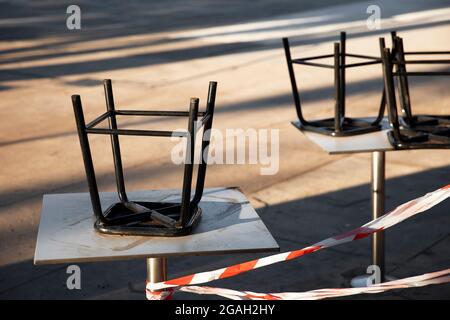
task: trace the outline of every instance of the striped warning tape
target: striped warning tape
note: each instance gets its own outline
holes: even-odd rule
[[[373,285],[368,287],[358,288],[339,288],[321,289],[303,292],[265,293],[258,293],[246,291],[238,291],[229,289],[208,287],[204,286],[187,286],[179,288],[180,291],[188,292],[197,294],[216,295],[222,296],[234,300],[316,300],[361,294],[374,293],[378,293],[396,289],[400,289],[417,287],[421,287],[434,284],[441,284],[450,282],[450,269],[447,269],[439,271],[425,274],[418,276],[410,277],[388,282]]]
[[[179,290],[184,286],[204,283],[219,279],[231,277],[248,271],[284,261],[291,260],[322,249],[361,239],[379,231],[384,230],[405,220],[411,217],[427,210],[448,198],[450,195],[450,184],[435,191],[401,205],[392,211],[358,228],[340,235],[328,238],[313,245],[301,249],[273,255],[258,259],[215,270],[193,274],[162,282],[156,283],[146,283],[147,299],[166,299],[171,297],[175,289]],[[183,292],[189,289],[183,288]]]

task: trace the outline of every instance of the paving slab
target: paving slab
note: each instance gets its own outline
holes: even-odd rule
[[[279,170],[276,175],[264,176],[260,174],[261,165],[213,165],[208,168],[206,187],[239,186],[250,201],[283,250],[295,249],[367,222],[370,216],[369,190],[370,172],[370,154],[329,155],[302,135],[289,123],[296,119],[280,37],[291,37],[293,54],[300,56],[328,54],[343,28],[349,33],[348,50],[362,54],[378,53],[378,36],[389,37],[389,30],[397,29],[410,50],[444,50],[442,39],[449,39],[448,1],[377,1],[381,9],[381,30],[369,30],[366,25],[368,1],[262,1],[229,5],[229,1],[199,2],[183,1],[183,11],[178,5],[141,1],[103,6],[86,0],[79,0],[83,17],[81,32],[65,29],[65,7],[59,4],[24,1],[3,3],[0,18],[3,31],[0,36],[0,163],[0,299],[58,298],[63,299],[143,299],[145,265],[140,261],[81,263],[82,290],[68,290],[65,285],[67,264],[51,266],[32,266],[43,194],[83,192],[87,190],[70,98],[70,94],[81,94],[87,120],[105,111],[102,82],[106,78],[112,78],[116,104],[122,107],[186,110],[190,96],[198,96],[204,105],[208,80],[219,81],[215,128],[223,131],[227,128],[279,129]],[[364,272],[370,259],[368,239],[270,267],[214,284],[257,291],[298,291],[335,286],[347,286],[351,276]],[[428,213],[403,223],[386,233],[388,270],[400,278],[447,267],[448,204],[444,203]],[[450,162],[447,151],[418,150],[387,153],[387,205],[389,209],[448,183]],[[128,190],[180,188],[180,170],[170,162],[170,152],[175,143],[157,139],[121,139]],[[380,66],[349,71],[347,79],[347,108],[350,116],[376,115],[382,86]],[[333,112],[332,72],[302,67],[297,73],[305,115],[309,119],[329,117]],[[415,79],[411,81],[414,111],[424,113],[446,113],[450,102],[449,79]],[[169,274],[175,276],[222,267],[262,255],[241,254],[232,256],[176,258],[169,265]],[[114,191],[113,163],[107,137],[93,137],[91,144],[101,192]],[[354,298],[400,299],[431,298],[450,299],[449,285]],[[138,128],[186,127],[180,119],[161,121],[129,119],[120,124]],[[182,293],[179,297],[196,299],[213,298]]]

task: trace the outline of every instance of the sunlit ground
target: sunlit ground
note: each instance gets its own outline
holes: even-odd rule
[[[81,1],[81,30],[67,30],[65,9],[69,3],[59,2],[1,1],[0,21],[0,298],[144,298],[143,293],[134,291],[127,283],[141,283],[145,274],[143,261],[89,264],[83,269],[89,282],[81,292],[70,292],[63,287],[66,266],[34,267],[32,261],[43,193],[87,192],[83,167],[70,98],[71,94],[80,94],[88,121],[105,111],[102,80],[112,78],[116,105],[124,109],[187,110],[190,97],[199,97],[203,109],[209,80],[219,81],[214,127],[223,130],[227,128],[280,129],[279,173],[262,177],[259,165],[215,165],[208,169],[206,186],[239,186],[255,206],[284,252],[360,225],[370,219],[369,183],[370,179],[370,154],[330,156],[309,141],[289,123],[296,118],[281,40],[285,36],[291,38],[293,54],[298,57],[331,53],[340,31],[348,31],[348,52],[378,56],[378,37],[386,37],[390,46],[389,31],[394,29],[403,37],[408,50],[449,50],[450,29],[449,8],[444,1],[375,1],[381,8],[381,29],[373,30],[367,27],[367,3],[355,1],[261,1],[257,2],[219,1],[128,2],[110,1],[108,6]],[[223,282],[229,287],[252,290],[297,291],[336,286],[348,286],[349,274],[365,267],[369,260],[369,242],[363,242],[311,258]],[[429,216],[388,233],[387,268],[399,278],[449,267],[449,219],[442,216],[450,207],[445,202]],[[448,183],[450,159],[447,151],[417,151],[387,153],[387,203],[390,208]],[[175,143],[162,138],[125,137],[121,141],[128,189],[177,188],[181,186],[181,169],[171,163],[170,152]],[[306,118],[330,117],[333,109],[333,71],[302,66],[298,70],[298,81]],[[382,86],[380,65],[350,70],[347,79],[349,116],[376,115]],[[411,82],[413,106],[418,113],[447,113],[450,104],[449,81],[444,78],[422,79]],[[115,188],[109,138],[93,135],[91,142],[100,189],[111,191]],[[176,260],[170,272],[179,275],[240,261],[248,256],[221,256],[214,259],[193,258]],[[161,121],[131,117],[119,120],[120,125],[129,128],[175,129],[187,127],[184,119],[165,119]],[[438,289],[419,289],[380,296],[384,298],[450,298],[450,287],[446,284]],[[297,273],[304,276],[303,281],[294,278]],[[432,65],[437,71],[445,66]]]

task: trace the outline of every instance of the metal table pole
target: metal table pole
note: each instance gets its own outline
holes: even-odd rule
[[[376,151],[372,153],[372,168],[371,183],[372,205],[372,219],[376,219],[383,215],[385,210],[385,151]],[[372,265],[377,265],[380,269],[380,281],[384,283],[385,277],[385,260],[384,237],[384,231],[380,231],[372,235]]]
[[[156,283],[167,280],[167,262],[166,258],[147,258],[147,282],[152,283]]]
[[[384,214],[385,204],[385,151],[372,151],[371,168],[371,191],[372,213],[372,219],[376,219]],[[380,231],[372,235],[372,265],[378,266],[380,273],[378,278],[380,282],[386,281],[385,268],[384,231]],[[372,274],[365,274],[352,278],[351,283],[351,287],[365,287],[373,281]],[[388,277],[389,281],[392,277]]]

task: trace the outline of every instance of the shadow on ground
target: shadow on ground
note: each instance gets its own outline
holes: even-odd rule
[[[127,261],[88,263],[80,264],[82,275],[82,290],[68,290],[65,283],[68,276],[66,272],[67,265],[43,266],[33,266],[31,260],[0,267],[0,299],[39,299],[43,298],[58,299],[144,299],[145,261]],[[265,207],[258,210],[263,220],[278,242],[282,251],[297,249],[317,242],[325,238],[354,228],[370,220],[370,185],[361,185],[347,189]],[[370,263],[370,239],[364,239],[352,243],[325,250],[291,261],[263,268],[230,279],[220,280],[208,285],[261,292],[301,291],[332,287],[348,287],[351,277],[363,273]],[[386,257],[388,274],[400,278],[448,268],[450,264],[450,215],[450,201],[448,200],[426,212],[389,229],[386,233]],[[386,209],[390,210],[402,203],[448,184],[450,180],[450,165],[415,174],[389,179],[386,186],[387,196]],[[175,258],[169,260],[169,278],[222,267],[264,255],[242,254],[243,255]],[[365,299],[448,299],[450,295],[450,284],[422,288],[399,290],[388,293],[373,295],[360,295],[351,298]],[[205,297],[179,292],[175,298],[197,299],[202,298],[215,299],[211,296]]]
[[[207,1],[187,1],[174,0],[169,8],[164,2],[155,2],[137,1],[132,4],[112,1],[98,5],[88,1],[78,1],[82,12],[82,30],[68,31],[65,21],[67,17],[66,8],[70,3],[62,3],[58,1],[48,1],[44,3],[9,3],[3,4],[0,20],[1,31],[0,40],[21,40],[58,37],[62,40],[17,48],[0,50],[0,65],[17,62],[44,61],[48,59],[95,53],[160,45],[183,40],[164,36],[159,39],[136,40],[129,44],[108,45],[93,49],[67,50],[66,46],[133,36],[150,35],[160,33],[238,24],[267,19],[298,12],[331,6],[343,2],[338,0],[316,1],[309,0],[295,1],[286,0],[276,1],[241,2],[234,6],[228,1],[222,0],[211,3]],[[207,44],[186,48],[182,48],[99,59],[35,66],[3,67],[0,76],[0,82],[45,78],[55,78],[64,76],[147,66],[170,62],[185,61],[234,53],[249,52],[281,48],[281,42],[277,41],[259,41]],[[316,44],[338,39],[335,31],[324,34],[292,38],[292,44]],[[398,28],[399,32],[414,29],[448,24],[448,20],[441,22],[427,22]],[[386,36],[386,29],[370,31],[354,32],[349,36],[356,38],[371,35]],[[317,25],[340,22],[344,16],[336,19],[332,16],[318,17],[310,16],[320,20],[307,25]],[[427,4],[427,10],[445,7],[444,3],[438,1]],[[2,58],[1,54],[21,53],[21,57]],[[360,20],[366,16],[345,17],[346,22]],[[414,12],[415,6],[402,8],[402,13]],[[95,81],[87,79],[82,85],[95,85]],[[11,86],[1,85],[0,90],[8,90]],[[259,31],[269,31],[277,27],[267,27]],[[384,13],[383,18],[390,18],[393,14]],[[46,53],[32,52],[36,50],[50,50]],[[295,28],[297,22],[293,22],[288,28]],[[298,29],[304,27],[305,22],[300,22]],[[357,2],[353,0],[348,0],[344,2]]]

